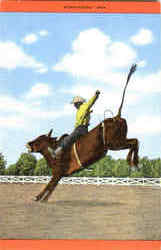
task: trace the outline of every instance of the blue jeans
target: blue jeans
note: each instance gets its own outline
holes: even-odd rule
[[[82,136],[88,133],[88,127],[83,125],[79,126],[76,128],[74,130],[70,135],[65,137],[63,141],[60,145],[63,149],[63,150],[70,146],[75,142]]]

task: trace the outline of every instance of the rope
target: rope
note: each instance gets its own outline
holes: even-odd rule
[[[103,142],[105,148],[105,127],[104,120],[101,124],[101,125],[103,129]]]
[[[76,143],[74,143],[73,147],[75,156],[78,164],[81,168],[82,167],[82,163],[80,161],[77,151],[76,147]]]

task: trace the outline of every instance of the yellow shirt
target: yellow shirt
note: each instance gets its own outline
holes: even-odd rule
[[[94,95],[89,101],[82,104],[77,111],[76,116],[75,128],[81,125],[83,125],[88,126],[90,118],[90,111],[91,113],[90,109],[95,102],[98,97],[98,95]]]

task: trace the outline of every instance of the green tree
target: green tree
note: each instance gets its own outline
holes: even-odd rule
[[[37,161],[35,156],[31,154],[27,153],[22,153],[20,156],[20,157],[16,164],[16,168],[19,169],[19,175],[30,176],[32,176],[34,172],[34,170],[36,166]]]
[[[119,160],[115,160],[115,164],[113,168],[112,169],[113,176],[122,178],[130,176],[129,175],[129,167],[126,161],[127,160],[121,159],[117,159]]]
[[[104,166],[105,172],[104,176],[107,177],[112,177],[113,175],[113,169],[115,165],[115,160],[111,158],[113,157],[109,156],[106,156],[105,159],[104,164],[103,162]]]
[[[108,177],[112,176],[112,166],[114,165],[114,161],[111,156],[105,156],[105,157],[101,159],[95,163],[91,165],[87,168],[83,169],[78,172],[75,173],[71,176],[85,177],[83,176],[88,177],[92,176],[95,177],[97,176],[102,177]]]
[[[37,161],[36,166],[34,171],[34,175],[39,176],[47,176],[52,175],[52,169],[48,167],[47,163],[45,159],[46,158],[41,158],[41,159]]]
[[[6,162],[2,153],[0,153],[0,175],[5,175],[5,171],[7,162]]]
[[[140,159],[140,164],[142,169],[141,170],[143,174],[144,177],[152,177],[152,170],[150,160],[149,161],[148,157],[142,157],[144,158]]]
[[[130,176],[130,177],[135,178],[142,178],[143,176],[143,174],[141,170],[139,171],[131,171]]]
[[[141,167],[139,171],[140,172],[132,172],[130,176],[133,177],[138,177],[153,178],[157,178],[161,177],[161,160],[160,158],[156,159],[151,159],[153,160],[148,159],[148,157],[144,157],[140,159],[139,164]]]
[[[6,167],[5,175],[9,175],[18,176],[20,171],[18,170],[21,170],[17,168],[16,164],[11,164],[7,169]]]
[[[98,162],[93,165],[95,165],[94,170],[94,174],[95,176],[106,177],[111,177],[112,175],[112,168],[114,164],[114,161],[111,156],[106,156],[103,158]]]
[[[155,159],[151,160],[152,170],[152,177],[155,178],[160,178],[161,176],[161,159],[159,158],[157,159]]]

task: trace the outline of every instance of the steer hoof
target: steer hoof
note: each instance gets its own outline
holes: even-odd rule
[[[40,197],[36,196],[33,198],[33,201],[39,201],[40,199]]]

